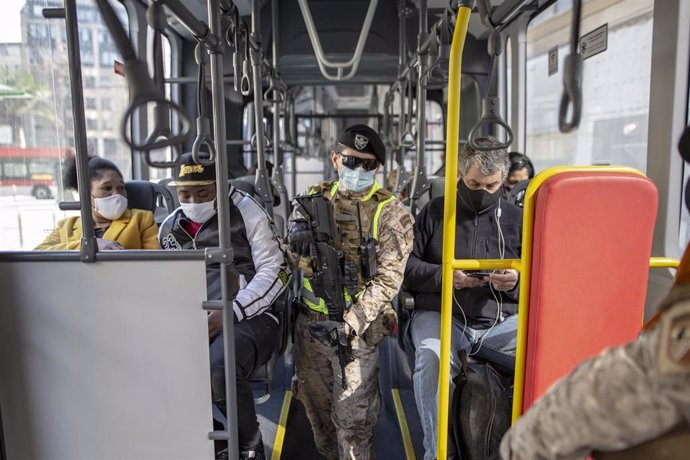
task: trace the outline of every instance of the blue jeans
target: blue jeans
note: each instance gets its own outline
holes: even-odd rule
[[[440,353],[440,313],[435,311],[415,310],[412,316],[410,334],[415,350],[415,367],[413,377],[413,383],[416,403],[424,434],[423,443],[425,451],[424,460],[432,460],[436,458],[439,367]],[[454,393],[454,378],[460,374],[459,350],[464,350],[469,355],[493,362],[509,369],[514,369],[514,361],[516,345],[517,315],[513,315],[496,324],[492,329],[473,329],[453,317],[451,345],[450,396]]]

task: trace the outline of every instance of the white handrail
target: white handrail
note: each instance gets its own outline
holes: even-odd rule
[[[319,68],[323,76],[327,79],[333,81],[347,80],[351,78],[356,74],[377,6],[379,0],[371,0],[367,12],[353,56],[348,62],[333,62],[327,59],[323,52],[315,25],[308,5],[307,0],[298,0],[300,9],[302,13],[310,40],[312,44]],[[328,73],[328,68],[337,69],[337,75],[334,76]],[[343,75],[343,69],[351,67],[350,71],[345,75]]]

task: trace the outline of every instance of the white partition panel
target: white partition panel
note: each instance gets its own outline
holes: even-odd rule
[[[0,405],[8,460],[78,459],[213,459],[213,447],[207,436],[212,427],[206,316],[200,305],[205,296],[205,269],[202,261],[116,261],[85,264],[78,262],[0,262]]]

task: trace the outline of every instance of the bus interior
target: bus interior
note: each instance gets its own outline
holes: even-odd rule
[[[114,162],[124,174],[131,207],[152,210],[158,225],[180,205],[173,187],[168,186],[181,153],[188,152],[217,164],[219,194],[233,186],[250,194],[265,208],[284,237],[294,197],[320,181],[337,179],[329,158],[343,128],[361,122],[380,132],[388,154],[376,178],[416,214],[431,198],[444,194],[447,158],[450,137],[459,139],[454,151],[478,137],[491,135],[506,149],[528,155],[537,172],[556,167],[612,166],[633,168],[657,185],[658,203],[649,255],[667,258],[651,268],[639,301],[644,323],[673,284],[674,266],[690,239],[690,216],[682,203],[689,171],[677,151],[677,141],[689,122],[690,2],[678,0],[9,0],[0,38],[0,273],[4,277],[0,308],[0,459],[151,458],[214,458],[214,440],[237,441],[232,424],[213,428],[208,362],[204,251],[100,251],[83,244],[79,251],[40,252],[33,250],[66,216],[81,216],[86,235],[91,218],[88,191],[68,191],[62,182],[63,159],[74,155],[83,181],[88,155],[100,156]],[[281,338],[272,358],[253,378],[253,391],[267,458],[320,459],[303,407],[290,393],[295,364],[292,329],[297,273],[275,307],[281,319]],[[400,335],[382,341],[379,378],[383,404],[375,432],[376,455],[382,459],[423,459],[422,430],[412,388],[413,358]],[[471,8],[460,68],[451,68],[451,47],[461,8]],[[410,307],[403,292],[399,298],[398,318],[403,324]],[[451,94],[459,98],[461,110],[449,117]],[[581,57],[580,73],[567,62],[573,53]],[[458,119],[457,137],[448,132],[449,118]],[[221,236],[220,250],[232,248],[227,237]],[[455,71],[459,87],[449,87]]]

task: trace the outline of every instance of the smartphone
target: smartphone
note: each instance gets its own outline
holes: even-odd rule
[[[465,275],[470,277],[481,278],[487,277],[491,275],[493,273],[490,271],[484,271],[479,270],[475,271],[464,271]]]

